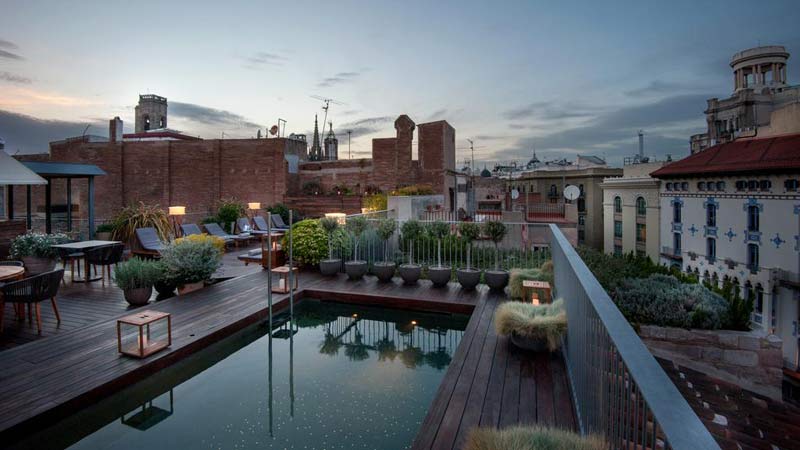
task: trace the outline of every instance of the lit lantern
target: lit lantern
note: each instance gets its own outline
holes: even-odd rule
[[[325,216],[327,218],[332,218],[336,220],[339,225],[345,225],[346,223],[346,214],[342,213],[326,213]]]
[[[290,282],[289,278],[290,270],[289,266],[283,266],[272,268],[272,273],[277,274],[279,278],[277,285],[273,285],[272,292],[285,294],[290,292]],[[298,267],[292,267],[291,269],[294,286],[292,290],[296,290],[298,287]]]
[[[119,353],[139,358],[143,358],[171,346],[171,317],[169,313],[147,310],[142,312],[123,317],[117,320],[118,348]]]
[[[184,206],[169,206],[168,211],[169,215],[174,216],[182,216],[186,214],[186,207]]]
[[[252,202],[248,203],[248,209],[253,210],[260,210],[261,208],[261,203],[259,202]]]

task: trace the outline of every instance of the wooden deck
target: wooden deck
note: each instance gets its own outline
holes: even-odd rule
[[[0,352],[0,441],[10,442],[37,429],[42,424],[58,420],[171,364],[246,326],[266,319],[266,274],[261,269],[181,297],[175,297],[151,304],[147,308],[172,313],[173,346],[144,360],[120,357],[116,350],[116,318],[130,313],[121,298],[109,298],[116,287],[104,291],[98,284],[70,286],[60,298],[62,316],[73,306],[76,312],[106,303],[90,321],[62,320],[62,327],[55,332],[46,331],[44,338]],[[414,444],[415,448],[457,448],[473,424],[503,426],[518,423],[543,422],[574,429],[574,420],[561,358],[557,356],[524,354],[513,350],[503,338],[495,335],[492,320],[498,297],[483,290],[464,292],[455,284],[443,289],[435,289],[425,280],[414,286],[404,286],[399,280],[381,285],[373,276],[354,283],[344,277],[324,278],[315,273],[302,273],[296,299],[305,296],[413,309],[458,312],[474,312],[466,332]],[[288,295],[273,295],[273,303],[277,311],[288,305]]]

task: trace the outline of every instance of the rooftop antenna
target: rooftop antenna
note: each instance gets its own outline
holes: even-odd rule
[[[642,160],[644,156],[644,133],[642,129],[641,128],[638,132],[639,155],[639,159]]]
[[[345,105],[344,103],[336,101],[337,100],[316,95],[311,95],[310,97],[321,101],[325,104],[322,107],[323,111],[325,112],[323,122],[323,133],[324,131],[324,124],[327,123],[327,116],[330,104],[341,105]]]
[[[471,159],[471,171],[474,172],[474,144],[473,140],[469,139],[466,140],[470,143]]]
[[[347,130],[348,140],[348,159],[351,159],[351,138],[352,130]]]

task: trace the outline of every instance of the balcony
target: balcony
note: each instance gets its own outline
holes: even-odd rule
[[[682,261],[683,258],[680,249],[675,249],[672,247],[662,246],[661,251],[661,256],[670,259],[677,261]]]

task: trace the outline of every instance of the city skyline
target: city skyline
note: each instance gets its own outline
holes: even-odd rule
[[[607,157],[614,166],[637,150],[637,129],[644,129],[647,155],[681,157],[688,154],[689,135],[705,130],[706,98],[728,96],[733,89],[729,60],[734,52],[759,45],[784,45],[791,54],[800,48],[800,34],[792,27],[791,1],[775,1],[759,6],[743,2],[713,2],[700,9],[687,2],[652,5],[629,3],[611,8],[580,1],[575,5],[510,4],[501,10],[484,4],[411,4],[401,10],[380,5],[339,4],[330,12],[312,3],[274,6],[236,2],[219,9],[204,5],[193,8],[143,2],[135,5],[86,4],[87,14],[74,21],[71,6],[45,2],[20,2],[0,19],[0,125],[8,153],[46,152],[48,141],[81,134],[87,124],[90,134],[106,135],[108,119],[120,115],[127,131],[133,129],[133,110],[138,94],[153,93],[169,98],[170,128],[205,137],[251,137],[277,123],[279,117],[287,120],[286,133],[311,133],[314,114],[322,114],[316,95],[333,98],[344,104],[331,106],[329,116],[346,152],[346,129],[353,129],[353,157],[369,157],[371,138],[394,135],[392,120],[404,112],[418,123],[445,118],[457,131],[457,161],[469,156],[467,137],[476,141],[476,164],[528,159],[534,146],[542,159],[589,154]],[[800,81],[800,64],[789,58],[789,83]]]

